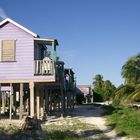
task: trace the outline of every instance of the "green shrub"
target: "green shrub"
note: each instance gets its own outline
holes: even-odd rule
[[[124,102],[129,95],[131,95],[131,93],[135,91],[135,90],[134,86],[130,85],[124,85],[120,86],[117,90],[116,88],[115,95],[113,102],[114,105],[119,105],[120,104],[124,105],[126,103]]]
[[[129,108],[115,108],[111,115],[109,115],[108,114],[107,119],[111,124],[109,125],[114,124],[115,124],[115,128],[118,134],[124,134],[128,136],[136,138],[140,138],[140,112]]]
[[[102,102],[103,100],[103,98],[101,94],[96,92],[93,93],[94,99],[94,101],[97,102]]]
[[[140,87],[136,89],[133,93],[129,95],[126,99],[127,102],[130,103],[140,102]]]
[[[85,99],[83,94],[77,94],[76,97],[76,103],[78,104],[82,104],[82,103]]]

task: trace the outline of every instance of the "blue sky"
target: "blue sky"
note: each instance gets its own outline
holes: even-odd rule
[[[58,54],[61,59],[65,61],[65,67],[73,68],[77,80],[77,84],[92,84],[92,78],[97,74],[102,74],[105,80],[111,80],[116,86],[120,85],[124,81],[121,77],[121,68],[124,63],[132,56],[139,53],[140,47],[140,0],[39,0],[41,1],[33,0],[21,0],[23,1],[15,0],[0,0],[0,7],[5,11],[6,15],[34,32],[38,34],[42,37],[53,38],[57,38],[59,42],[58,50]]]

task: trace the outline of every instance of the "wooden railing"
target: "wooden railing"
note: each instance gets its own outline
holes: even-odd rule
[[[34,74],[37,75],[53,75],[54,73],[53,64],[51,60],[35,60],[34,63]]]

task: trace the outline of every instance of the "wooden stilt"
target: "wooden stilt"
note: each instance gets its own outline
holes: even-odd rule
[[[46,112],[47,116],[49,112],[49,95],[47,94],[49,94],[47,89],[45,89],[45,98],[46,108]]]
[[[40,109],[41,113],[41,117],[45,116],[44,115],[44,87],[42,87],[41,92],[41,97],[39,98],[41,98],[40,102],[41,108]]]
[[[64,117],[64,96],[63,87],[61,87],[61,117]]]
[[[35,106],[34,101],[34,82],[30,82],[30,116],[33,117],[34,115],[34,104]]]
[[[21,121],[23,114],[23,83],[20,83],[20,114],[19,118]]]
[[[70,91],[70,110],[72,107],[72,96]]]
[[[15,86],[13,86],[13,101],[14,111],[13,109],[14,113],[13,111],[15,117],[16,115],[16,93]]]
[[[75,100],[74,97],[74,93],[72,93],[72,108],[74,109]]]
[[[67,104],[69,105],[67,105],[69,110],[70,106],[70,95],[68,91],[67,93],[67,101],[68,99]]]
[[[36,104],[37,112],[37,117],[39,120],[40,114],[40,100],[39,91],[39,87],[37,87],[36,92],[36,98],[37,106]]]
[[[27,98],[27,115],[29,115],[29,98]]]
[[[60,97],[59,96],[58,107],[59,112],[61,109],[60,105],[61,103]]]
[[[5,113],[5,105],[6,101],[5,103],[5,97],[6,93],[4,92],[2,92],[2,111],[4,115]]]
[[[51,113],[52,110],[52,90],[50,88],[49,100],[49,104],[50,102],[49,109]]]
[[[10,84],[10,89],[11,87],[10,96],[10,108],[9,117],[11,121],[12,118],[12,101],[13,91],[13,87],[11,82]]]

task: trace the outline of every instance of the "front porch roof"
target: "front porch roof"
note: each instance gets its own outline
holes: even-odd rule
[[[38,38],[34,38],[34,39],[38,44],[47,45],[52,45],[53,41],[54,43],[54,45],[59,45],[57,40],[55,39],[50,39]]]

